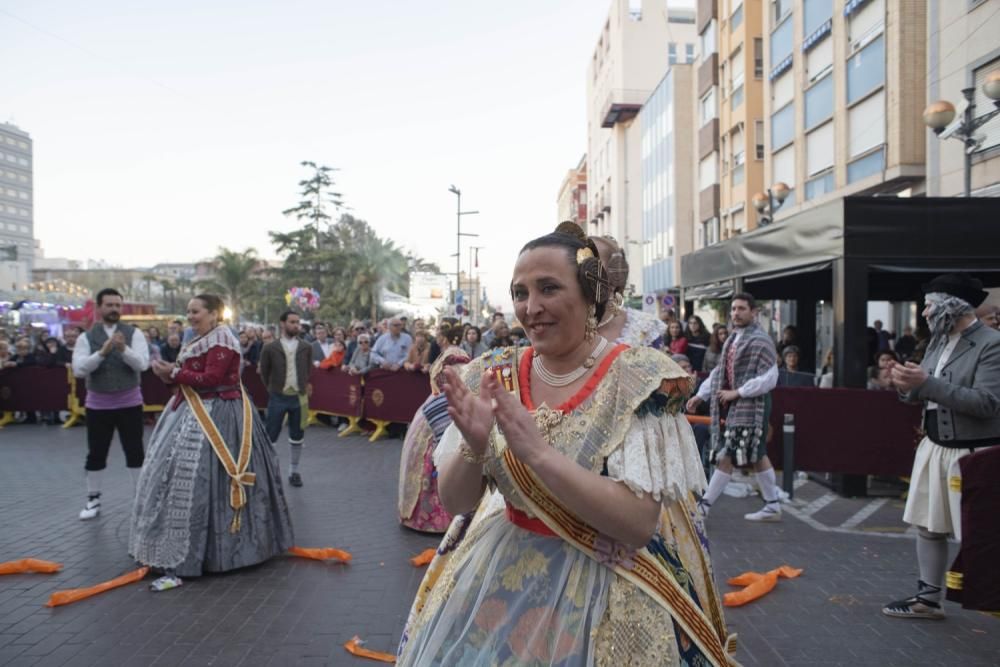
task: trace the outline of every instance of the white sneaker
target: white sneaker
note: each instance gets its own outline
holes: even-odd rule
[[[93,498],[89,498],[83,510],[79,514],[79,518],[82,520],[88,520],[98,517],[100,510],[100,497],[98,496]]]
[[[756,512],[750,513],[744,515],[745,520],[756,522],[779,522],[783,519],[780,504],[776,503],[768,503],[760,510]]]

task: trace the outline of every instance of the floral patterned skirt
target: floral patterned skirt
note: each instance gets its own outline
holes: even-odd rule
[[[437,489],[437,475],[433,460],[433,454],[436,443],[434,433],[428,424],[421,409],[417,411],[414,419],[408,428],[401,455],[399,485],[399,512],[402,525],[415,530],[431,533],[445,533],[453,517],[446,512],[440,500]]]
[[[535,534],[514,525],[502,514],[487,518],[463,540],[433,588],[424,607],[402,638],[397,665],[485,667],[608,665],[672,665],[699,664],[698,658],[691,660],[684,655],[686,642],[675,630],[670,614],[639,589],[559,538]]]

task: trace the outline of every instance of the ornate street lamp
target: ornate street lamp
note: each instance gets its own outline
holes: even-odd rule
[[[789,186],[783,182],[777,182],[764,192],[759,192],[754,195],[751,200],[754,207],[758,213],[758,226],[763,227],[773,222],[774,215],[787,198],[791,190]]]
[[[975,132],[1000,113],[1000,69],[988,74],[982,88],[987,98],[993,101],[995,108],[978,117],[975,114],[976,105],[974,101],[976,89],[972,87],[961,90],[964,98],[961,118],[955,120],[959,112],[953,104],[945,99],[931,103],[923,112],[923,121],[941,139],[955,138],[965,145],[964,170],[964,197],[971,197],[971,176],[972,154],[978,150],[985,137]]]

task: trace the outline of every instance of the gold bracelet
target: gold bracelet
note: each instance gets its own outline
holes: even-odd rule
[[[470,464],[483,465],[490,459],[489,450],[488,450],[482,454],[476,454],[467,443],[463,440],[460,445],[459,450],[464,460]]]

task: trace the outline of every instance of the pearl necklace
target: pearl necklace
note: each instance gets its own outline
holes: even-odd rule
[[[578,380],[592,368],[598,358],[608,345],[608,340],[601,335],[593,350],[581,366],[568,373],[562,374],[553,373],[546,368],[539,356],[534,356],[532,360],[532,367],[541,381],[552,387],[562,387],[567,386]]]

